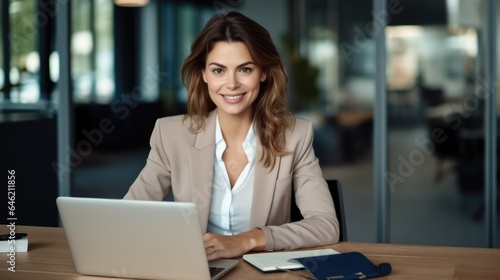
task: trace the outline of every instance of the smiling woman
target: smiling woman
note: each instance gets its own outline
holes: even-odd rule
[[[182,77],[188,92],[187,115],[160,118],[156,124],[151,139],[151,151],[146,165],[126,194],[124,199],[163,200],[172,190],[175,201],[193,202],[197,205],[202,229],[206,231],[204,241],[208,260],[241,256],[249,251],[292,249],[323,245],[338,242],[339,228],[332,199],[312,147],[313,131],[311,122],[294,116],[286,108],[287,77],[279,55],[267,30],[254,21],[236,11],[217,15],[212,18],[193,42],[190,54],[182,66]],[[304,219],[295,223],[290,223],[290,208],[292,194]]]
[[[223,118],[235,117],[247,119],[249,126],[253,117],[253,109],[252,105],[259,93],[260,87],[260,83],[265,81],[267,75],[253,62],[247,47],[243,43],[239,42],[230,43],[226,42],[217,42],[207,58],[207,66],[202,70],[203,79],[207,84],[210,97],[217,107],[219,116],[219,122]]]

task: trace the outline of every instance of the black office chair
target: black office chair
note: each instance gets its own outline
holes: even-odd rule
[[[337,180],[326,180],[333,200],[337,217],[339,224],[339,229],[340,233],[339,237],[339,241],[347,241],[347,233],[345,215],[343,200],[342,193],[341,183]],[[291,221],[293,222],[298,221],[303,219],[299,209],[296,204],[294,195],[292,195],[291,212]]]

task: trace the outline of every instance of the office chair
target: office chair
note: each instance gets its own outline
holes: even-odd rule
[[[339,224],[339,230],[340,234],[339,237],[339,241],[347,241],[347,233],[345,215],[343,200],[342,193],[341,183],[337,180],[326,180],[334,203],[336,213]],[[300,211],[295,202],[295,197],[296,196],[292,195],[291,210],[291,221],[294,222],[303,219],[303,217],[300,212]]]

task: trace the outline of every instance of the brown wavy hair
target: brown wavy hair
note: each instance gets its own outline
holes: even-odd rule
[[[249,51],[254,63],[260,67],[267,76],[265,81],[261,83],[259,95],[254,102],[254,125],[256,132],[263,147],[263,153],[261,159],[265,167],[274,168],[276,157],[288,154],[285,148],[286,140],[285,136],[286,130],[293,126],[295,119],[286,107],[287,77],[286,72],[280,57],[268,31],[258,23],[240,13],[232,11],[226,14],[217,14],[211,18],[194,41],[191,47],[191,53],[183,63],[181,71],[183,82],[187,89],[187,113],[186,118],[190,117],[193,121],[191,122],[190,131],[195,133],[204,130],[204,120],[210,111],[214,110],[216,106],[209,97],[208,88],[202,77],[202,70],[205,66],[207,56],[217,42],[243,42]]]

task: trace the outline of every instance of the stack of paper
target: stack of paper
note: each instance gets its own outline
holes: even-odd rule
[[[28,250],[28,237],[26,236],[19,237],[15,238],[11,238],[10,239],[8,235],[2,235],[2,237],[0,240],[0,252],[27,252]]]
[[[243,256],[243,260],[244,260],[263,272],[267,272],[280,270],[285,269],[300,269],[304,268],[302,264],[294,261],[288,261],[295,258],[310,257],[316,257],[334,254],[338,254],[340,253],[332,249],[319,249],[317,250],[294,251],[280,252],[271,252],[263,253],[247,254]]]

